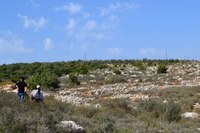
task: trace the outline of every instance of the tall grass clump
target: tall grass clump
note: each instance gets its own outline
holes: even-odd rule
[[[149,118],[149,117],[153,119],[158,119],[163,121],[174,122],[174,121],[177,122],[181,119],[181,106],[177,103],[172,102],[172,101],[168,103],[164,103],[161,101],[157,100],[153,99],[155,100],[143,101],[141,101],[139,102],[137,107],[138,107],[136,111],[135,110],[135,115],[143,119]]]

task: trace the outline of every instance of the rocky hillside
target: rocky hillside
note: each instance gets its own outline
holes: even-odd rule
[[[69,102],[78,105],[82,104],[85,105],[90,105],[101,106],[100,102],[104,99],[108,99],[125,98],[133,102],[139,99],[147,99],[152,98],[157,96],[150,94],[146,94],[145,91],[154,90],[160,90],[175,87],[193,87],[200,86],[200,62],[192,61],[182,63],[178,63],[166,65],[166,73],[158,73],[158,65],[149,66],[145,65],[145,69],[142,70],[136,66],[134,66],[131,64],[122,64],[118,65],[108,64],[109,66],[108,68],[91,71],[86,75],[76,75],[81,84],[80,85],[72,86],[69,85],[69,75],[65,75],[60,77],[61,85],[62,90],[56,94],[56,98],[64,102]]]
[[[1,97],[0,104],[1,105],[0,112],[4,112],[5,118],[0,117],[0,132],[10,132],[14,131],[37,132],[41,129],[45,132],[71,132],[72,128],[70,127],[76,127],[73,132],[79,132],[110,133],[116,132],[119,133],[130,133],[134,132],[143,133],[166,133],[177,132],[194,133],[200,131],[199,115],[200,113],[200,62],[196,61],[185,61],[165,62],[155,61],[151,62],[143,61],[134,62],[104,62],[104,67],[100,67],[96,69],[85,69],[81,69],[81,73],[74,71],[73,73],[63,74],[58,78],[60,88],[52,89],[44,88],[46,100],[40,107],[29,101],[21,106],[17,101],[15,95],[9,95],[10,99],[7,104],[4,102],[8,94],[0,93]],[[8,92],[12,92],[17,90],[12,90],[10,85],[1,84],[1,88]],[[22,111],[24,113],[24,117],[20,117],[21,121],[18,121],[18,117],[15,112],[19,115]],[[11,122],[12,121],[14,126],[9,125],[7,119]],[[10,118],[11,114],[14,114],[12,118]],[[37,126],[39,122],[42,126]],[[30,118],[28,115],[35,116]],[[24,124],[29,122],[29,125]]]

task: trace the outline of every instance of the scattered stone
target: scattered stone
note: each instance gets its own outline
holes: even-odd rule
[[[168,103],[168,101],[166,99],[162,102],[164,103]]]
[[[193,106],[193,110],[195,111],[200,109],[200,104],[199,103],[195,103]]]
[[[200,128],[197,128],[198,131],[200,131]]]
[[[71,92],[69,91],[60,91],[60,93],[59,91],[60,95],[65,96],[66,95],[70,95]]]
[[[61,121],[57,124],[56,125],[57,128],[58,126],[59,130],[72,133],[85,133],[86,132],[83,127],[82,127],[78,125],[73,121]]]
[[[181,117],[185,118],[189,118],[194,119],[199,117],[199,114],[195,112],[187,112],[183,114],[181,114]]]

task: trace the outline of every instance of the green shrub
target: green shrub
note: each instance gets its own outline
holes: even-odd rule
[[[15,83],[19,80],[19,77],[12,77],[11,80],[14,84]]]
[[[72,74],[70,74],[69,77],[71,83],[76,85],[80,85],[80,81],[78,79],[76,75]]]
[[[157,71],[158,75],[160,73],[167,73],[167,69],[166,65],[162,64],[161,63],[158,67]]]
[[[77,73],[82,74],[86,74],[90,71],[87,69],[89,69],[87,65],[86,64],[82,64],[82,65],[77,66],[76,71]]]
[[[134,65],[140,70],[146,70],[146,68],[143,62],[141,61],[136,61]]]
[[[122,74],[121,73],[121,71],[119,70],[114,70],[114,73],[118,75]]]
[[[59,88],[59,82],[56,75],[54,73],[48,72],[43,72],[39,74],[39,73],[34,74],[33,76],[28,79],[29,87],[29,89],[33,90],[36,86],[38,84],[42,85],[42,88],[46,88],[50,89],[51,87],[51,90],[56,88]]]

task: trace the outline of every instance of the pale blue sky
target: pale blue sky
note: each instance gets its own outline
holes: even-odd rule
[[[6,63],[33,62],[44,62],[65,61],[81,59],[85,58],[89,60],[94,59],[141,59],[145,58],[152,59],[165,59],[166,51],[168,58],[179,59],[200,59],[200,1],[198,0],[112,0],[20,0],[16,1],[12,0],[1,0],[0,7],[0,64]]]

